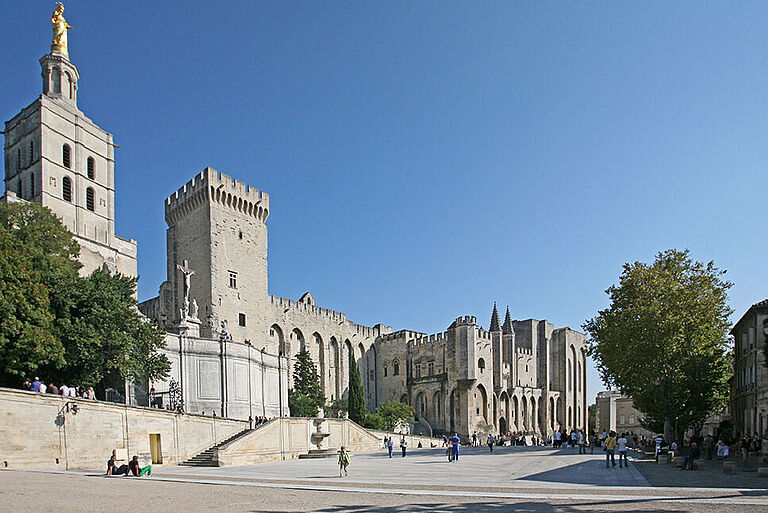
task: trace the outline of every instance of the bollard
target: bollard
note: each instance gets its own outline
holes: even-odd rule
[[[768,467],[759,467],[757,470],[757,475],[760,477],[768,477]]]
[[[723,473],[730,474],[734,474],[736,471],[736,467],[735,462],[728,461],[724,461],[723,464]]]
[[[664,465],[669,463],[670,462],[670,458],[669,454],[663,454],[661,453],[657,455],[657,464]]]

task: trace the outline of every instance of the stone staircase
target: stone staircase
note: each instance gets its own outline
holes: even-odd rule
[[[214,449],[225,445],[255,430],[253,429],[246,429],[207,449],[201,453],[179,464],[185,466],[212,467],[217,466],[213,460]]]

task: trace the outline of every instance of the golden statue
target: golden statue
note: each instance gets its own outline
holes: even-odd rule
[[[62,54],[68,58],[68,47],[67,30],[73,28],[68,25],[63,15],[64,9],[64,5],[59,1],[55,10],[52,15],[51,20],[53,31],[53,38],[51,46],[51,53],[57,52]]]

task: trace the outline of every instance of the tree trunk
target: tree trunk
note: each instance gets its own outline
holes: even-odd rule
[[[671,444],[672,441],[674,441],[675,436],[673,423],[671,419],[667,418],[664,422],[664,438],[667,443]]]

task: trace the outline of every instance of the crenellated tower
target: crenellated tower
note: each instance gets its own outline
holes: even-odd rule
[[[143,305],[142,310],[165,323],[169,329],[181,321],[184,296],[183,288],[184,277],[177,266],[184,265],[195,272],[190,281],[190,301],[194,300],[197,305],[193,310],[202,323],[200,333],[204,337],[217,338],[223,329],[237,340],[252,340],[254,344],[267,342],[266,314],[269,301],[267,267],[267,230],[266,221],[269,215],[269,197],[267,193],[208,167],[165,201],[165,217],[167,224],[167,282],[162,285],[160,295],[158,305]]]

